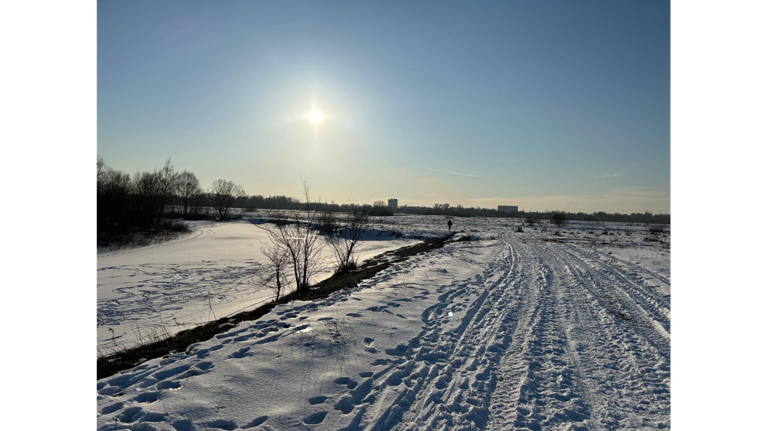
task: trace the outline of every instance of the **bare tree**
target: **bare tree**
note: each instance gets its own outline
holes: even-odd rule
[[[202,193],[199,181],[194,173],[185,170],[178,174],[176,185],[176,194],[178,198],[179,206],[183,215],[188,216],[191,210],[196,196]]]
[[[97,162],[97,195],[101,195],[105,186],[109,168],[107,167],[106,163],[102,157],[98,155]]]
[[[165,205],[169,203],[176,190],[177,174],[174,167],[171,163],[171,159],[168,158],[163,167],[157,173],[157,183],[159,203],[159,207],[157,217],[157,221],[159,222],[165,209]]]
[[[240,199],[245,196],[245,192],[242,186],[226,180],[218,179],[212,185],[210,192],[211,203],[216,211],[219,220],[226,220],[231,209],[237,202]]]
[[[336,273],[344,272],[357,267],[357,262],[353,254],[356,245],[364,233],[370,226],[370,214],[368,208],[363,206],[354,206],[352,210],[343,220],[338,229],[331,233],[328,239],[329,244],[332,246],[337,263]]]
[[[107,202],[105,190],[106,188],[108,173],[108,168],[104,159],[100,156],[97,157],[97,186],[96,190],[97,194],[97,232],[102,232],[107,230],[114,222],[110,224],[110,217],[113,207],[112,202]]]
[[[202,191],[193,195],[190,201],[190,206],[189,211],[191,216],[197,216],[201,214],[204,208],[208,207],[208,194]]]
[[[137,225],[145,228],[151,226],[156,219],[158,211],[161,211],[162,205],[160,201],[160,196],[159,175],[157,171],[151,172],[136,172],[132,179],[132,189],[134,197],[133,202],[133,212],[137,220]]]
[[[105,176],[105,180],[103,185],[102,192],[106,194],[116,194],[122,197],[126,196],[130,191],[131,182],[130,175],[124,172],[108,168]]]
[[[267,260],[268,271],[263,279],[264,284],[275,292],[275,301],[279,301],[281,294],[290,282],[290,271],[291,257],[287,249],[283,247],[262,247],[261,251]]]
[[[296,291],[303,292],[309,290],[311,278],[322,269],[320,253],[324,245],[319,239],[319,232],[314,228],[319,215],[318,204],[312,201],[310,191],[310,186],[305,178],[303,182],[304,190],[304,197],[303,208],[292,212],[288,218],[279,223],[266,225],[264,228],[268,235],[273,249],[282,250],[288,255],[293,272],[292,277],[296,285]],[[274,214],[270,214],[270,218],[277,219]]]
[[[116,229],[126,224],[130,218],[129,211],[129,196],[131,192],[131,179],[129,174],[110,168],[100,156],[97,163],[97,232],[104,232],[108,230]]]

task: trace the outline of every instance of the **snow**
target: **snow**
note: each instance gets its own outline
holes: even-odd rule
[[[259,281],[263,271],[262,264],[265,260],[259,249],[269,243],[265,230],[246,220],[226,223],[200,222],[192,224],[194,232],[175,241],[144,247],[101,253],[97,257],[98,325],[98,345],[102,352],[107,352],[166,334],[172,334],[195,325],[232,314],[272,298],[273,292],[264,288]],[[363,238],[359,245],[359,258],[364,260],[389,250],[416,243],[418,240],[390,236],[388,232],[379,231]],[[328,269],[316,277],[317,282],[330,275],[333,261],[331,248],[326,248],[322,256]]]
[[[561,228],[524,227],[524,233],[515,232],[519,219],[452,219],[476,241],[449,243],[444,247],[395,264],[353,289],[339,291],[325,299],[280,305],[259,320],[247,322],[178,353],[150,361],[97,382],[98,429],[271,429],[383,429],[422,430],[441,429],[667,429],[670,425],[670,337],[669,236],[651,237],[643,226],[623,224],[572,223]],[[244,239],[229,239],[218,249],[214,238],[246,236],[246,223],[217,224],[212,233],[174,245],[141,251],[127,265],[180,266],[208,250],[219,271],[194,279],[214,289],[219,282],[234,298],[241,279],[251,276],[245,269],[254,255]],[[377,228],[397,229],[407,234],[440,233],[442,218],[408,216],[387,218]]]

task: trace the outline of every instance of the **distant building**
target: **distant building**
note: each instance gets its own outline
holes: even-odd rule
[[[516,214],[518,211],[518,206],[499,205],[498,208],[498,212],[503,213],[511,213]]]
[[[392,199],[388,199],[388,206],[389,210],[393,211],[397,210],[398,206],[398,200],[396,199],[390,198]]]

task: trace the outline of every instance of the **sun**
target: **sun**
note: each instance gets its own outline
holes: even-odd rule
[[[317,109],[312,109],[310,112],[309,116],[310,120],[313,124],[319,124],[323,121],[324,117],[323,113]]]

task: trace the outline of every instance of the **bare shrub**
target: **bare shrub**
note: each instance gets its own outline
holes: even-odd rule
[[[318,220],[318,229],[325,233],[334,233],[338,227],[337,218],[336,214],[327,207],[319,214]]]
[[[303,209],[293,211],[285,218],[291,221],[287,223],[270,224],[262,226],[268,234],[272,249],[276,249],[287,254],[289,258],[289,264],[292,270],[292,278],[296,286],[296,291],[303,292],[309,290],[311,278],[322,270],[320,254],[324,244],[319,239],[319,232],[313,228],[317,222],[319,214],[319,205],[311,200],[310,186],[305,178],[303,181],[304,193]],[[278,214],[270,214],[269,218],[276,219]]]
[[[357,262],[354,256],[354,250],[361,237],[370,227],[370,214],[368,208],[355,206],[349,214],[344,217],[336,230],[331,233],[327,240],[333,249],[337,264],[336,272],[339,273],[351,270],[357,268]]]
[[[551,219],[552,223],[556,225],[557,226],[561,226],[565,224],[566,222],[566,218],[564,214],[560,213],[555,213],[557,214],[552,215]]]
[[[351,324],[347,318],[339,318],[334,316],[334,318],[325,322],[325,326],[333,343],[345,346],[351,344],[355,345],[356,335],[356,328]]]
[[[651,235],[655,235],[657,236],[662,234],[666,232],[667,228],[665,225],[657,224],[649,224],[648,226],[648,230]]]
[[[281,295],[290,282],[290,264],[291,262],[290,255],[287,249],[283,247],[262,247],[261,252],[266,257],[268,269],[263,279],[264,284],[275,293],[275,301],[279,301]]]

